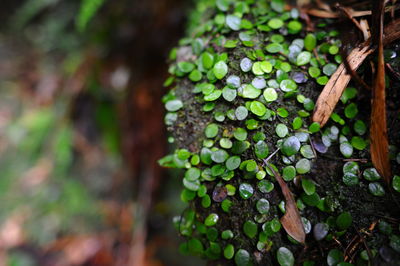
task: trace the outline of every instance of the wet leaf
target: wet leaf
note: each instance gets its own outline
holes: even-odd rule
[[[226,75],[228,71],[228,67],[226,63],[224,61],[220,61],[216,63],[213,68],[213,72],[216,78],[218,79],[222,79]]]
[[[248,84],[244,86],[243,90],[242,95],[244,98],[255,99],[260,95],[262,91],[260,89],[256,89],[253,85],[249,84]]]
[[[236,265],[241,266],[245,266],[249,265],[250,261],[250,255],[247,251],[243,249],[239,249],[236,253],[234,259]]]
[[[291,136],[285,140],[282,146],[282,152],[287,156],[291,156],[297,153],[300,149],[301,144],[298,138],[294,136]]]
[[[305,38],[304,41],[304,45],[306,49],[306,50],[311,51],[316,47],[317,40],[316,39],[315,35],[311,33],[308,33]]]
[[[232,259],[234,255],[234,246],[232,244],[228,244],[224,249],[224,252],[223,253],[225,258],[228,259]]]
[[[238,31],[240,28],[241,23],[241,19],[235,15],[227,15],[226,18],[226,23],[230,29],[235,30],[233,31]]]
[[[285,247],[280,247],[277,252],[277,258],[279,265],[284,266],[293,266],[294,264],[294,257],[291,251]]]
[[[385,195],[385,192],[383,187],[380,183],[376,182],[373,182],[369,184],[368,187],[369,190],[372,195],[380,197]]]
[[[243,72],[249,72],[252,68],[253,63],[252,62],[249,58],[246,57],[242,59],[240,63],[240,67]]]
[[[243,230],[247,237],[248,236],[250,238],[254,238],[257,234],[258,233],[258,229],[257,224],[252,221],[249,220],[245,222],[243,226]]]
[[[396,175],[395,175],[392,182],[392,186],[395,191],[400,192],[400,176]]]
[[[307,178],[302,178],[302,185],[303,189],[307,195],[311,195],[315,193],[315,189],[316,191],[315,185],[313,181]]]
[[[336,224],[340,230],[346,230],[352,223],[352,217],[350,213],[348,212],[343,212],[338,216],[336,220]]]
[[[296,63],[298,66],[302,66],[308,64],[310,61],[311,57],[311,53],[307,51],[304,51],[302,52],[297,56]]]
[[[175,99],[173,100],[169,100],[171,101],[166,102],[165,107],[167,110],[171,112],[176,111],[182,108],[183,106],[183,104],[181,100]]]
[[[334,266],[338,264],[344,260],[344,256],[343,256],[342,252],[337,249],[333,249],[329,251],[327,259],[327,264],[330,266]]]
[[[329,228],[329,226],[327,224],[323,223],[317,223],[314,227],[313,231],[313,235],[316,240],[319,241],[323,239],[327,236]]]
[[[241,183],[239,187],[239,192],[240,196],[244,199],[248,199],[249,198],[253,195],[254,191],[253,187],[250,184],[246,183]]]
[[[206,218],[204,222],[205,225],[208,226],[213,226],[218,222],[219,218],[219,216],[215,213],[213,213],[206,217]]]
[[[266,101],[268,102],[272,102],[276,100],[277,100],[278,96],[278,95],[275,89],[273,88],[268,88],[264,90],[263,95]]]
[[[280,175],[280,174],[275,171],[268,163],[267,166],[274,175],[280,186],[285,199],[285,207],[286,211],[284,215],[280,220],[282,225],[287,233],[294,239],[300,243],[305,244],[305,233],[302,221],[295,201],[292,194],[287,185]]]
[[[250,105],[250,111],[256,115],[258,116],[262,116],[266,113],[267,109],[265,106],[265,105],[258,101],[252,101]]]
[[[259,200],[258,200],[256,204],[256,208],[260,214],[264,214],[268,213],[270,208],[270,204],[268,200],[263,198]]]

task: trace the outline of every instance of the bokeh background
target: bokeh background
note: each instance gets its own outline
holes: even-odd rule
[[[163,124],[164,109],[161,100],[166,90],[162,85],[168,74],[167,56],[169,51],[184,34],[192,1],[176,0],[2,0],[0,4],[0,258],[0,265],[45,265],[201,265],[201,261],[178,254],[179,237],[173,227],[172,218],[183,211],[184,206],[179,197],[181,185],[176,174],[160,168],[156,161],[168,152],[167,133]]]

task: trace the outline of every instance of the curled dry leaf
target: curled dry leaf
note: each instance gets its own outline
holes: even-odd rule
[[[285,198],[285,209],[286,211],[284,215],[280,220],[281,223],[286,232],[294,239],[300,243],[305,244],[305,233],[302,221],[296,203],[290,190],[285,182],[281,176],[272,167],[271,168],[267,162],[266,165],[272,172],[277,180],[280,187]]]
[[[371,144],[370,151],[373,164],[379,173],[384,179],[387,184],[390,184],[391,178],[389,155],[389,145],[387,132],[386,111],[386,104],[385,100],[386,96],[385,85],[385,65],[383,51],[383,28],[384,6],[384,0],[382,0],[377,4],[377,8],[374,11],[373,17],[376,21],[372,38],[373,38],[374,42],[378,44],[378,59],[377,72],[374,80],[373,89],[370,136]]]

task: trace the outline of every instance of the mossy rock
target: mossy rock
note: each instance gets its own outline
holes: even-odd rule
[[[370,105],[365,103],[368,96],[351,87],[346,90],[331,119],[324,128],[312,122],[310,116],[319,93],[341,61],[338,51],[341,42],[330,21],[318,20],[315,32],[307,32],[296,8],[285,10],[283,0],[264,1],[250,0],[245,1],[219,0],[199,2],[189,24],[189,37],[182,39],[179,46],[171,51],[170,77],[165,84],[171,88],[163,100],[168,111],[165,121],[174,138],[177,148],[174,153],[160,160],[160,165],[184,169],[182,200],[188,203],[188,209],[174,224],[186,241],[181,246],[182,252],[203,257],[212,264],[265,265],[291,265],[295,264],[314,265],[335,265],[344,261],[359,265],[367,265],[366,249],[359,237],[363,238],[377,263],[399,263],[399,226],[397,218],[400,213],[398,205],[400,193],[389,190],[371,168],[366,124]],[[307,235],[305,247],[297,242],[288,235],[279,222],[285,211],[285,200],[272,172],[266,164],[282,175],[295,197]],[[393,230],[387,235],[376,229],[378,222],[386,219]],[[394,173],[400,174],[395,152],[392,160]],[[394,128],[399,128],[399,116],[393,120]],[[390,143],[398,146],[400,141],[394,137]],[[369,179],[362,178],[366,168]]]

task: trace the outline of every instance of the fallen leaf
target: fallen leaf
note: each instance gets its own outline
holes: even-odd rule
[[[272,167],[271,168],[267,162],[266,165],[272,172],[277,180],[280,187],[285,198],[285,209],[286,211],[284,215],[280,220],[281,223],[286,232],[294,239],[300,243],[305,244],[305,233],[303,225],[296,203],[290,190],[285,182],[281,176]]]
[[[385,89],[385,65],[383,51],[383,30],[384,8],[384,0],[382,0],[378,3],[376,3],[376,7],[374,10],[373,18],[375,19],[375,27],[371,28],[376,31],[374,31],[372,36],[374,43],[378,43],[378,60],[377,71],[373,86],[373,96],[372,103],[371,122],[370,135],[371,147],[370,145],[371,158],[374,166],[387,184],[390,184],[391,178],[389,155],[389,145],[387,132],[386,111],[386,104],[385,100],[386,96]]]
[[[339,65],[339,66],[328,82],[319,96],[314,110],[313,119],[314,122],[318,122],[322,127],[326,124],[332,113],[344,90],[351,79],[351,75],[347,71],[344,63]],[[347,59],[349,66],[355,71],[361,65],[368,55],[369,55],[374,51],[370,47],[369,42],[364,42],[358,47],[352,50]]]
[[[341,14],[336,12],[331,12],[323,10],[317,9],[310,9],[305,11],[312,16],[324,18],[337,18],[341,17]],[[351,14],[351,16],[354,17],[358,17],[371,15],[371,11],[353,11],[352,9]]]
[[[347,72],[345,64],[342,63],[325,86],[316,103],[313,116],[313,121],[320,123],[321,127],[325,125],[332,113],[344,90],[351,79],[351,75]],[[354,72],[356,71],[366,58],[369,55],[374,52],[377,46],[371,46],[369,41],[364,42],[358,47],[352,50],[347,59],[348,64]],[[386,25],[384,30],[383,45],[386,45],[400,38],[400,19],[399,19]]]

